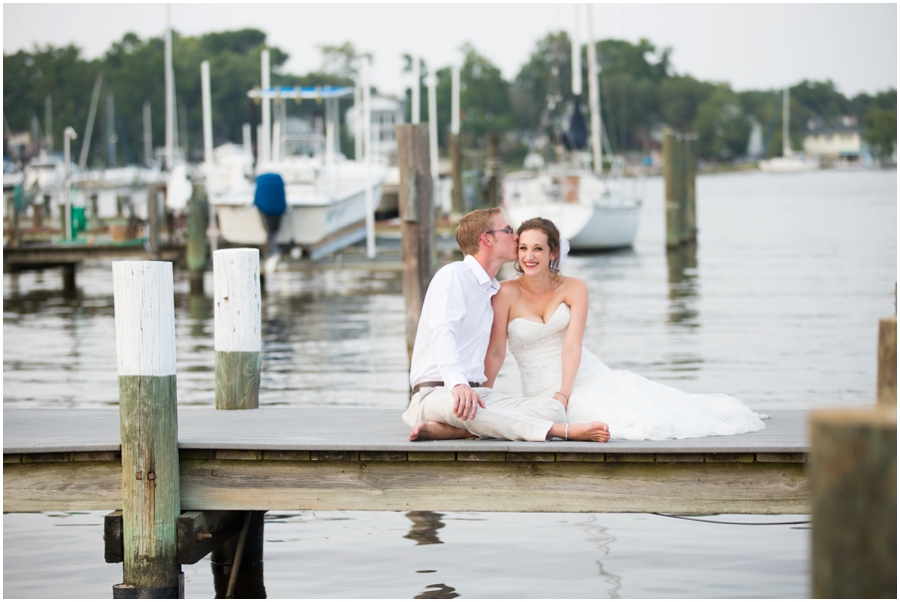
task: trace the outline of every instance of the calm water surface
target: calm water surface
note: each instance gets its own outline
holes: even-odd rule
[[[751,173],[699,177],[697,182],[699,242],[696,248],[665,254],[662,180],[645,181],[641,227],[633,251],[570,257],[563,272],[586,280],[592,297],[584,344],[613,368],[626,369],[691,392],[730,392],[758,411],[872,404],[875,395],[877,320],[894,312],[894,286],[897,276],[897,172],[824,172],[793,175]],[[807,597],[808,530],[802,526],[746,526],[698,523],[651,515],[338,512],[272,512],[266,518],[265,586],[269,597],[550,597]],[[263,307],[263,367],[260,404],[396,408],[399,416],[406,404],[407,370],[400,276],[398,272],[326,268],[271,275]],[[77,294],[63,296],[59,271],[4,275],[4,407],[99,407],[117,404],[117,390],[111,271],[108,263],[79,270]],[[121,565],[102,564],[102,512],[4,515],[4,595],[10,597],[110,597],[112,585],[121,581]],[[213,407],[212,275],[207,274],[206,297],[191,297],[183,274],[175,273],[178,404]],[[213,597],[212,574],[207,560],[184,567],[188,597]],[[498,388],[519,391],[517,367],[510,357],[497,383]],[[793,522],[808,518],[717,516],[710,520],[738,522]]]

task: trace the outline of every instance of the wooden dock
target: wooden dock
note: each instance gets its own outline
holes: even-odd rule
[[[807,412],[800,410],[774,410],[765,430],[742,435],[652,442],[514,442],[495,440],[409,442],[398,410],[377,409],[264,407],[254,410],[232,411],[181,407],[178,416],[181,510],[327,510],[726,513],[809,513],[810,490],[807,475]],[[122,474],[119,408],[102,409],[7,409],[4,413],[4,512],[117,509],[122,507]]]

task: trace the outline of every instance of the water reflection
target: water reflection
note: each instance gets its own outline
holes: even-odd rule
[[[443,542],[438,535],[438,531],[446,525],[441,520],[444,514],[428,511],[410,511],[406,515],[413,523],[408,534],[404,535],[404,538],[414,540],[419,545],[442,544]]]
[[[616,542],[616,538],[607,532],[607,528],[597,523],[597,517],[591,514],[587,521],[583,524],[585,532],[587,535],[586,541],[594,545],[606,556],[610,556],[610,544]],[[599,559],[596,563],[598,567],[598,574],[610,588],[606,591],[610,598],[618,599],[620,597],[618,593],[622,586],[622,577],[606,570],[602,562]]]
[[[699,326],[698,313],[696,307],[698,298],[697,281],[697,244],[693,242],[688,242],[676,248],[667,250],[668,277],[669,287],[668,297],[670,302],[668,323],[695,328]]]
[[[188,296],[188,316],[190,320],[190,333],[192,337],[203,339],[208,338],[207,325],[211,323],[213,314],[213,298],[200,294],[198,295],[192,294]]]
[[[458,597],[460,594],[456,593],[455,588],[446,585],[442,583],[427,585],[426,588],[438,588],[430,591],[427,590],[415,596],[414,599],[450,599]]]

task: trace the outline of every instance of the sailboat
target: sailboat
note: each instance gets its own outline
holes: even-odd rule
[[[630,247],[636,235],[642,202],[637,198],[620,194],[616,176],[603,177],[599,88],[596,65],[596,52],[591,32],[590,6],[587,6],[589,39],[588,44],[589,98],[591,118],[590,140],[593,152],[593,170],[590,169],[590,154],[581,151],[587,147],[588,131],[581,111],[579,97],[581,93],[580,46],[573,35],[573,91],[576,96],[568,130],[562,135],[562,141],[568,152],[566,161],[544,168],[539,156],[533,155],[526,159],[527,170],[508,174],[503,180],[503,206],[507,219],[515,226],[532,217],[542,217],[553,221],[563,238],[568,239],[573,250],[598,250]]]
[[[819,169],[820,165],[818,157],[807,157],[804,153],[795,154],[790,145],[789,118],[790,113],[789,109],[790,101],[789,88],[785,88],[783,95],[783,132],[782,136],[783,146],[783,156],[759,161],[760,171],[772,173],[794,173],[814,171]]]

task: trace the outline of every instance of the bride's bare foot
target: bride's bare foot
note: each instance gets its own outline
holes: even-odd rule
[[[416,424],[410,432],[409,437],[409,441],[475,438],[477,436],[466,430],[443,423],[435,421],[424,421]]]
[[[547,435],[562,439],[566,438],[566,428],[568,427],[567,434],[567,438],[571,440],[605,442],[609,441],[610,437],[608,426],[602,422],[593,422],[589,423],[571,423],[567,425],[564,423],[555,423]]]

